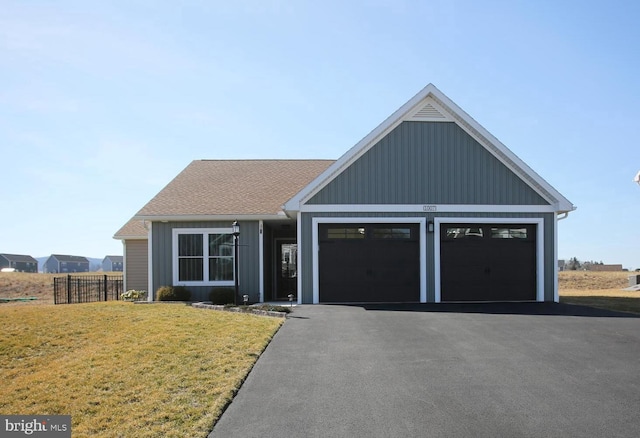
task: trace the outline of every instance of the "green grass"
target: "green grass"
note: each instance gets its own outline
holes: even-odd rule
[[[136,305],[129,303],[96,303],[90,304],[0,307],[0,380],[2,387],[0,410],[3,414],[23,414],[72,415],[73,437],[205,437],[239,387],[257,358],[282,323],[280,319],[197,309],[182,305]]]

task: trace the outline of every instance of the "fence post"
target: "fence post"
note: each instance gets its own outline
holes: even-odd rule
[[[67,276],[67,304],[71,304],[71,276],[69,273]]]
[[[104,300],[105,302],[108,301],[108,290],[107,275],[104,275]]]

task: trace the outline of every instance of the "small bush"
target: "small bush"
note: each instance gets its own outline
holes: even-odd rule
[[[209,301],[216,305],[222,305],[233,304],[234,300],[235,288],[222,288],[218,287],[212,289],[209,295]]]
[[[183,286],[162,286],[157,290],[156,294],[158,301],[189,301],[191,297],[191,292]]]
[[[291,311],[291,307],[279,306],[267,304],[259,304],[261,305],[257,305],[251,306],[251,308],[260,310],[276,312],[290,313]]]

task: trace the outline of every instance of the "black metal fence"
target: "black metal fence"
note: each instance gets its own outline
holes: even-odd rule
[[[68,275],[64,277],[54,277],[54,304],[61,304],[84,303],[102,301],[119,300],[120,296],[123,292],[123,281],[122,276],[96,275],[92,276],[76,276]]]

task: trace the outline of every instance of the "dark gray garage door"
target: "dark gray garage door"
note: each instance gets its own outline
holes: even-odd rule
[[[519,224],[441,224],[441,301],[527,301],[536,299],[536,226]]]
[[[420,298],[420,265],[419,254],[420,226],[416,224],[319,224],[319,301],[324,302],[418,302]]]

